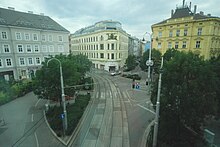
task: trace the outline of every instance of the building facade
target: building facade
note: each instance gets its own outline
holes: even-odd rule
[[[141,42],[138,38],[131,36],[129,38],[128,53],[130,55],[134,55],[136,57],[140,57],[142,53],[141,46]]]
[[[176,8],[175,13],[172,9],[171,13],[171,17],[159,23],[152,25],[153,39],[152,47],[161,51],[163,55],[167,49],[173,48],[177,49],[181,51],[190,51],[194,53],[204,57],[204,59],[209,59],[213,56],[218,56],[220,53],[220,17],[215,17],[210,14],[205,15],[204,12],[196,13],[197,6],[195,4],[193,13],[191,10],[191,2],[189,6],[185,5],[185,1],[183,1],[183,5]]]
[[[45,60],[49,55],[53,56],[57,54],[69,54],[69,41],[68,37],[70,32],[68,31],[49,17],[42,14],[41,15],[37,15],[32,12],[25,13],[16,11],[12,8],[6,9],[0,8],[0,78],[8,79],[13,78],[16,80],[27,78],[31,78],[35,74],[36,70],[41,67],[41,62]]]
[[[129,35],[123,30],[120,22],[109,20],[105,21],[98,22],[91,26],[84,28],[81,29],[70,35],[70,39],[71,53],[75,55],[80,54],[86,55],[91,62],[92,60],[93,66],[94,68],[101,69],[108,71],[114,71],[118,70],[123,67],[128,56],[128,39]]]

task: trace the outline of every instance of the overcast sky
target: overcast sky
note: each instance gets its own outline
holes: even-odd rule
[[[141,39],[145,32],[151,32],[151,25],[159,22],[170,17],[171,9],[175,9],[177,5],[180,6],[182,5],[182,0],[0,0],[0,7],[5,8],[10,7],[14,7],[18,11],[26,12],[28,11],[32,11],[36,14],[45,13],[43,14],[49,16],[60,24],[72,33],[81,28],[86,27],[95,23],[99,21],[106,20],[115,20],[121,22],[124,30],[128,33]],[[191,0],[192,4],[192,8],[197,4],[197,12],[202,11],[206,14],[210,13],[211,15],[220,17],[219,0]],[[186,3],[188,4],[191,2],[186,0]]]

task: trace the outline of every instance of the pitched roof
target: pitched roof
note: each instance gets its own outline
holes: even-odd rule
[[[175,12],[172,16],[172,17],[158,23],[154,24],[155,25],[163,24],[167,23],[168,20],[180,18],[193,16],[193,20],[205,19],[212,18],[218,18],[220,17],[216,17],[202,14],[199,13],[193,14],[189,8],[187,7],[184,7],[180,8],[176,8]]]
[[[20,12],[18,11],[1,8],[0,9],[0,25],[13,26],[22,27],[39,29],[59,31],[70,32],[67,30],[63,27],[48,16],[40,15],[29,13]]]

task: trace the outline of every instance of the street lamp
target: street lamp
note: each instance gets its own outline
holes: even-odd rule
[[[63,108],[63,115],[61,115],[63,122],[64,126],[63,124],[64,134],[65,136],[65,131],[66,131],[68,126],[67,121],[67,116],[66,105],[65,100],[64,87],[63,76],[62,69],[62,65],[60,61],[61,60],[59,60],[56,58],[52,58],[48,60],[47,63],[47,67],[48,65],[51,60],[55,60],[59,62],[60,70],[60,75],[61,89],[62,98]]]
[[[153,142],[153,147],[156,147],[157,145],[157,141],[158,129],[159,117],[160,101],[161,84],[162,71],[163,65],[163,56],[162,58],[160,70],[158,85],[157,97],[156,108],[156,112],[154,126]]]
[[[151,66],[153,66],[153,60],[151,60],[151,56],[152,46],[152,35],[154,34],[146,32],[144,35],[147,34],[150,36],[150,41],[151,45],[150,43],[149,56],[149,58],[146,62],[147,67],[148,65],[148,88],[150,94],[150,88],[151,82],[150,84],[151,80]],[[144,36],[142,41],[146,41],[144,39]]]

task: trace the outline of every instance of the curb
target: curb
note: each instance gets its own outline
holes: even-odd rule
[[[43,110],[44,116],[45,121],[49,129],[56,139],[58,139],[62,144],[66,146],[68,144],[65,142],[59,137],[57,135],[50,126],[46,118],[45,111],[46,110]]]
[[[150,132],[150,127],[154,124],[155,120],[153,119],[147,127],[144,133],[142,138],[141,145],[140,147],[146,147],[147,139],[148,136]]]

